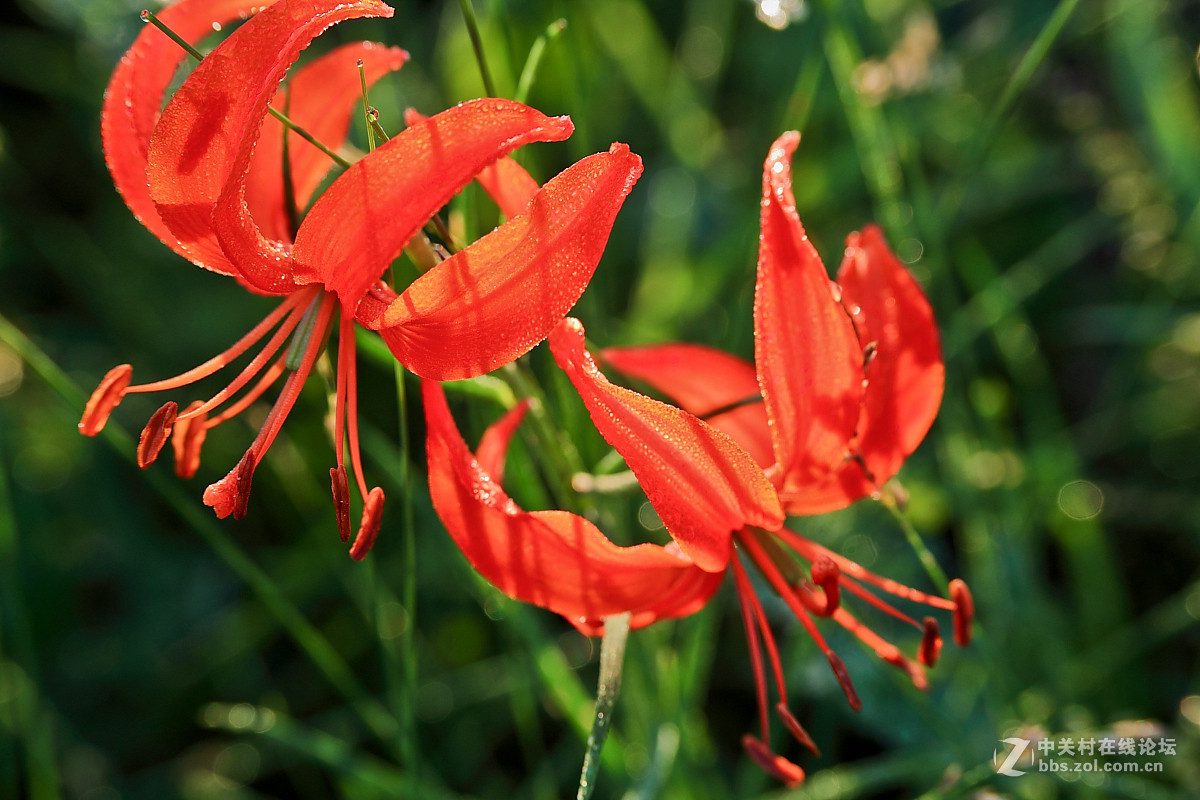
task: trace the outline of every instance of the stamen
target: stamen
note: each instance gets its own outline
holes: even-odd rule
[[[811,564],[811,574],[813,583],[820,586],[825,596],[825,609],[814,612],[825,616],[830,615],[840,604],[840,584],[841,570],[833,560],[822,554]]]
[[[844,574],[873,585],[892,595],[941,609],[954,610],[957,604],[954,600],[928,594],[872,573],[857,563],[835,553],[785,528],[773,532],[805,559],[814,563],[820,556],[825,555],[835,562]],[[953,581],[950,587],[953,594]]]
[[[879,610],[920,630],[924,630],[924,626],[908,615],[904,613],[851,579],[847,578],[843,584],[851,593],[861,598]]]
[[[807,732],[801,725],[784,702],[779,702],[774,708],[784,724],[797,741],[807,748],[816,756],[820,756],[820,752],[815,743]]]
[[[188,415],[202,405],[202,401],[194,401],[185,409],[185,413],[176,419],[172,435],[172,443],[174,454],[176,475],[181,478],[190,478],[194,476],[199,467],[201,449],[207,433],[206,414],[202,412],[194,416]]]
[[[905,671],[915,687],[923,691],[928,688],[928,680],[922,666],[906,657],[898,648],[881,637],[844,609],[838,609],[833,616],[835,620],[873,650],[880,659]]]
[[[743,620],[756,688],[756,693],[763,741],[769,741],[769,730],[767,716],[767,689],[761,653],[754,614],[750,604],[756,597],[754,590],[738,558],[734,557],[731,561],[734,568],[735,583]]]
[[[299,304],[312,296],[311,292],[301,291],[288,296],[284,301],[233,345],[223,352],[188,371],[174,377],[146,384],[129,387],[128,393],[145,393],[177,388],[193,383],[211,375],[223,368],[245,352],[258,341],[287,314]]]
[[[801,768],[785,758],[774,753],[763,743],[751,735],[747,734],[742,739],[743,746],[747,753],[756,764],[767,773],[784,782],[788,788],[796,788],[804,781],[805,773]]]
[[[234,468],[221,479],[207,487],[203,495],[203,503],[213,508],[218,518],[226,518],[232,514],[237,520],[245,516],[253,474],[256,464],[253,450],[248,450]]]
[[[949,591],[954,604],[954,636],[956,644],[964,647],[970,644],[972,624],[974,616],[974,607],[973,598],[965,582],[960,579],[953,579],[949,585]]]
[[[232,404],[215,417],[205,423],[206,430],[214,428],[239,414],[259,399],[285,370],[285,362],[281,356],[268,370],[264,371],[257,383],[236,402]],[[197,413],[207,416],[207,412],[211,406],[212,400],[197,406],[191,413]]]
[[[237,494],[233,513],[234,519],[242,519],[246,514],[253,476],[253,472],[256,467],[256,462],[252,452],[247,452],[239,463],[236,472],[236,490]]]
[[[941,651],[942,640],[937,622],[934,618],[926,616],[924,620],[924,633],[918,655],[920,662],[931,668],[935,666]]]
[[[837,603],[831,605],[826,597],[818,597],[801,565],[783,546],[779,540],[770,533],[761,529],[749,528],[742,535],[752,537],[760,553],[755,558],[765,558],[771,562],[808,611],[819,616],[828,616]]]
[[[754,535],[738,535],[738,540],[748,549],[755,563],[806,630],[815,643],[826,656],[853,710],[860,710],[862,705],[841,659],[834,653],[818,630],[792,586],[787,583],[774,562],[770,560]],[[832,615],[836,618],[845,612],[838,608]]]
[[[262,458],[270,447],[291,410],[323,346],[324,335],[336,302],[336,296],[331,293],[325,293],[321,303],[314,330],[314,335],[310,338],[301,363],[298,369],[290,374],[266,420],[248,451],[252,464],[257,464]],[[208,502],[208,492],[206,491],[205,502],[217,509],[216,505]],[[245,501],[241,501],[244,508]]]
[[[343,543],[348,542],[350,535],[350,504],[348,480],[344,466],[340,465],[330,469],[330,474],[335,514],[339,534]]]
[[[156,411],[150,418],[141,434],[136,452],[137,463],[140,468],[145,469],[156,460],[172,431],[178,410],[177,402],[169,401]]]
[[[127,363],[111,368],[89,398],[78,426],[79,431],[85,436],[95,436],[103,429],[111,412],[121,401],[126,392],[132,376],[132,366]]]
[[[343,312],[340,322],[338,357],[339,361],[339,374],[344,374],[345,416],[349,441],[351,463],[360,494],[366,499],[367,492],[360,451],[357,409],[357,385],[355,331],[355,322],[353,316]]]
[[[776,681],[777,691],[782,703],[787,704],[787,692],[782,665],[777,646],[765,612],[756,593],[750,590],[749,597],[750,605],[756,618],[759,630],[766,647]],[[769,741],[769,737],[764,734],[763,741]],[[747,578],[745,586],[751,586]],[[764,706],[763,712],[764,722],[766,714]]]
[[[746,547],[753,561],[803,626],[823,653],[832,652],[816,627],[793,585],[785,579],[774,560],[770,558],[759,540],[752,534],[741,531],[738,536],[738,541]]]
[[[295,330],[295,334],[286,354],[285,361],[288,370],[297,370],[302,363],[304,355],[308,352],[310,340],[315,331],[318,313],[323,308],[325,297],[315,297],[303,314]],[[320,334],[324,335],[324,329]]]
[[[362,560],[375,542],[381,524],[384,499],[384,493],[380,487],[375,487],[370,492],[366,499],[361,525],[354,542],[349,552],[351,558],[355,560]]]
[[[825,651],[827,659],[853,711],[860,711],[863,705],[857,694],[844,663],[836,653],[830,649]]]

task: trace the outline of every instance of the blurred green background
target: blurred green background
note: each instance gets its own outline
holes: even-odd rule
[[[599,345],[689,339],[749,356],[759,188],[767,147],[782,130],[802,130],[794,183],[800,215],[826,262],[836,266],[845,234],[875,219],[930,293],[942,329],[949,383],[938,423],[899,477],[912,497],[907,516],[947,573],[968,580],[978,604],[979,636],[968,650],[949,646],[923,694],[839,631],[827,632],[847,662],[866,708],[850,712],[820,655],[780,603],[767,603],[783,644],[793,709],[823,749],[814,759],[777,730],[776,746],[811,772],[799,798],[1200,797],[1200,91],[1193,57],[1200,40],[1200,4],[1151,0],[814,2],[780,31],[763,24],[749,0],[476,0],[485,51],[499,94],[511,96],[532,44],[558,18],[568,25],[548,46],[528,100],[547,113],[572,115],[578,131],[566,144],[532,146],[521,159],[543,181],[578,157],[623,140],[645,159],[646,171],[623,210],[597,277],[576,310]],[[112,364],[131,362],[143,379],[176,374],[226,347],[273,305],[178,259],[134,221],[112,188],[100,154],[98,112],[106,77],[141,27],[134,0],[17,0],[0,11],[0,651],[0,798],[562,797],[574,795],[596,679],[596,646],[553,615],[505,599],[476,579],[433,516],[421,477],[420,410],[408,381],[415,476],[406,481],[394,373],[384,358],[362,367],[368,474],[391,498],[381,537],[365,565],[350,562],[334,532],[325,475],[333,454],[323,427],[328,389],[313,379],[257,477],[247,519],[218,521],[199,502],[203,487],[233,466],[254,433],[242,420],[214,433],[195,481],[177,481],[163,462],[138,472],[122,429],[138,430],[157,403],[133,396],[114,414],[113,435],[89,441],[75,432],[83,397]],[[716,798],[787,795],[744,756],[739,738],[756,726],[752,675],[733,592],[726,586],[700,615],[633,633],[597,798]],[[397,130],[406,105],[430,113],[483,92],[459,4],[398,2],[394,20],[344,23],[313,45],[372,38],[408,48],[412,62],[371,92],[385,129]],[[1177,753],[1125,760],[1162,764],[1160,773],[994,774],[1003,737],[1174,739]],[[933,590],[896,520],[867,501],[843,513],[794,521],[794,527],[885,575]],[[569,432],[589,468],[607,453],[540,347],[526,366],[545,381],[551,418]],[[662,539],[638,494],[594,498],[614,540]],[[491,385],[456,392],[455,413],[471,439],[502,410]],[[515,495],[528,506],[549,503],[535,469],[536,449],[519,443],[508,471]],[[453,206],[477,232],[491,223],[479,191],[471,188]],[[882,620],[878,626],[911,653],[916,634]]]

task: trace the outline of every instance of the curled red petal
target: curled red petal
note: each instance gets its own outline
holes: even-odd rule
[[[504,479],[507,451],[513,435],[523,419],[531,401],[526,397],[485,430],[476,451],[475,456],[481,469],[485,472],[498,484],[502,484]]]
[[[944,369],[937,326],[929,301],[909,271],[889,249],[879,228],[873,225],[847,238],[845,257],[837,277],[843,290],[842,301],[851,315],[863,348],[871,348],[872,356],[866,370],[867,385],[858,435],[858,447],[876,487],[891,478],[924,438],[937,413],[944,389]]]
[[[390,16],[393,10],[377,0],[342,2],[335,0],[291,0],[271,5],[245,23],[201,62],[168,103],[150,141],[148,172],[151,193],[161,218],[191,259],[202,266],[227,257],[240,277],[262,291],[283,292],[296,287],[286,263],[286,244],[266,239],[256,228],[252,255],[243,241],[241,248],[224,246],[218,241],[213,215],[220,207],[253,228],[242,195],[245,173],[270,102],[287,70],[310,41],[332,24],[359,16]]]
[[[778,468],[776,482],[785,501],[812,499],[820,511],[842,507],[859,498],[843,491],[834,478],[844,465],[856,430],[863,396],[863,354],[849,316],[838,301],[836,289],[797,217],[792,189],[790,160],[800,136],[792,131],[781,136],[772,147],[764,166],[760,245],[754,309],[756,367],[769,418]]]
[[[495,97],[464,103],[411,126],[353,165],[317,200],[300,227],[293,252],[297,271],[319,281],[338,294],[345,307],[352,310],[424,223],[487,165],[528,142],[562,140],[574,129],[567,117],[552,118],[521,104]]]
[[[407,61],[408,53],[402,49],[369,42],[356,42],[341,46],[294,71],[272,104],[317,140],[336,152],[342,147],[355,114],[362,114],[362,93],[359,62],[368,87],[390,72],[397,70]],[[286,206],[283,175],[283,123],[269,114],[265,119],[247,172],[245,198],[250,214],[268,239],[291,241],[291,214]],[[329,156],[293,132],[288,132],[289,164],[297,209],[306,209],[320,183],[334,165]]]
[[[497,204],[500,210],[508,219],[521,214],[539,188],[537,181],[518,163],[512,158],[507,156],[497,160],[479,173],[478,182]],[[422,121],[428,117],[409,107],[404,113],[405,125],[412,126]]]
[[[164,96],[179,63],[188,57],[179,46],[154,26],[146,25],[114,71],[105,93],[101,121],[101,133],[106,162],[117,189],[136,218],[165,244],[186,257],[190,257],[161,219],[151,197],[147,177],[148,153],[152,133],[159,118]],[[260,0],[181,0],[158,12],[159,19],[187,42],[195,44],[221,25],[252,13],[262,4]],[[233,272],[224,255],[219,255],[201,266],[226,274]]]
[[[569,317],[550,334],[550,345],[554,358],[575,386],[600,433],[624,458],[682,552],[705,571],[724,571],[731,555],[732,533],[747,525],[776,529],[783,523],[783,515],[775,492],[761,467],[729,437],[685,411],[610,383],[599,371],[584,346],[585,331],[579,321]]]
[[[537,181],[517,162],[511,158],[506,157],[498,160],[481,171],[478,177],[479,182],[486,192],[497,204],[501,212],[510,219],[522,213],[539,188]]]
[[[766,414],[754,366],[745,360],[713,348],[690,344],[666,344],[654,346],[605,348],[600,354],[601,359],[622,373],[645,383],[691,414],[700,417],[735,440],[765,469],[775,462]]]
[[[359,320],[379,331],[395,356],[413,372],[433,380],[455,380],[489,372],[525,353],[546,336],[583,293],[604,250],[616,214],[642,169],[640,158],[623,145],[615,144],[609,152],[592,155],[573,165],[543,186],[524,212],[416,279],[376,320]]]
[[[508,596],[549,609],[574,621],[594,620],[629,611],[640,626],[687,606],[679,590],[689,589],[693,596],[708,591],[708,583],[696,580],[698,569],[690,560],[654,544],[618,547],[588,520],[564,511],[526,512],[519,508],[480,466],[460,436],[439,383],[425,380],[422,387],[428,431],[427,448],[431,497],[439,518],[473,567]]]

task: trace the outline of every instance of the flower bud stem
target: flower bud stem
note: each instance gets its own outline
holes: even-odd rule
[[[577,794],[577,800],[588,800],[592,794],[601,751],[609,731],[614,704],[619,693],[625,648],[629,631],[630,613],[606,617],[600,652],[600,667],[594,721],[588,741]]]

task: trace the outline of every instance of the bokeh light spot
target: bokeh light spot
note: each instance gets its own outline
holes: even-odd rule
[[[1099,487],[1089,481],[1083,480],[1077,480],[1065,484],[1060,490],[1058,496],[1058,505],[1061,511],[1069,517],[1076,520],[1085,520],[1090,519],[1098,515],[1103,507],[1104,499],[1103,493]]]

